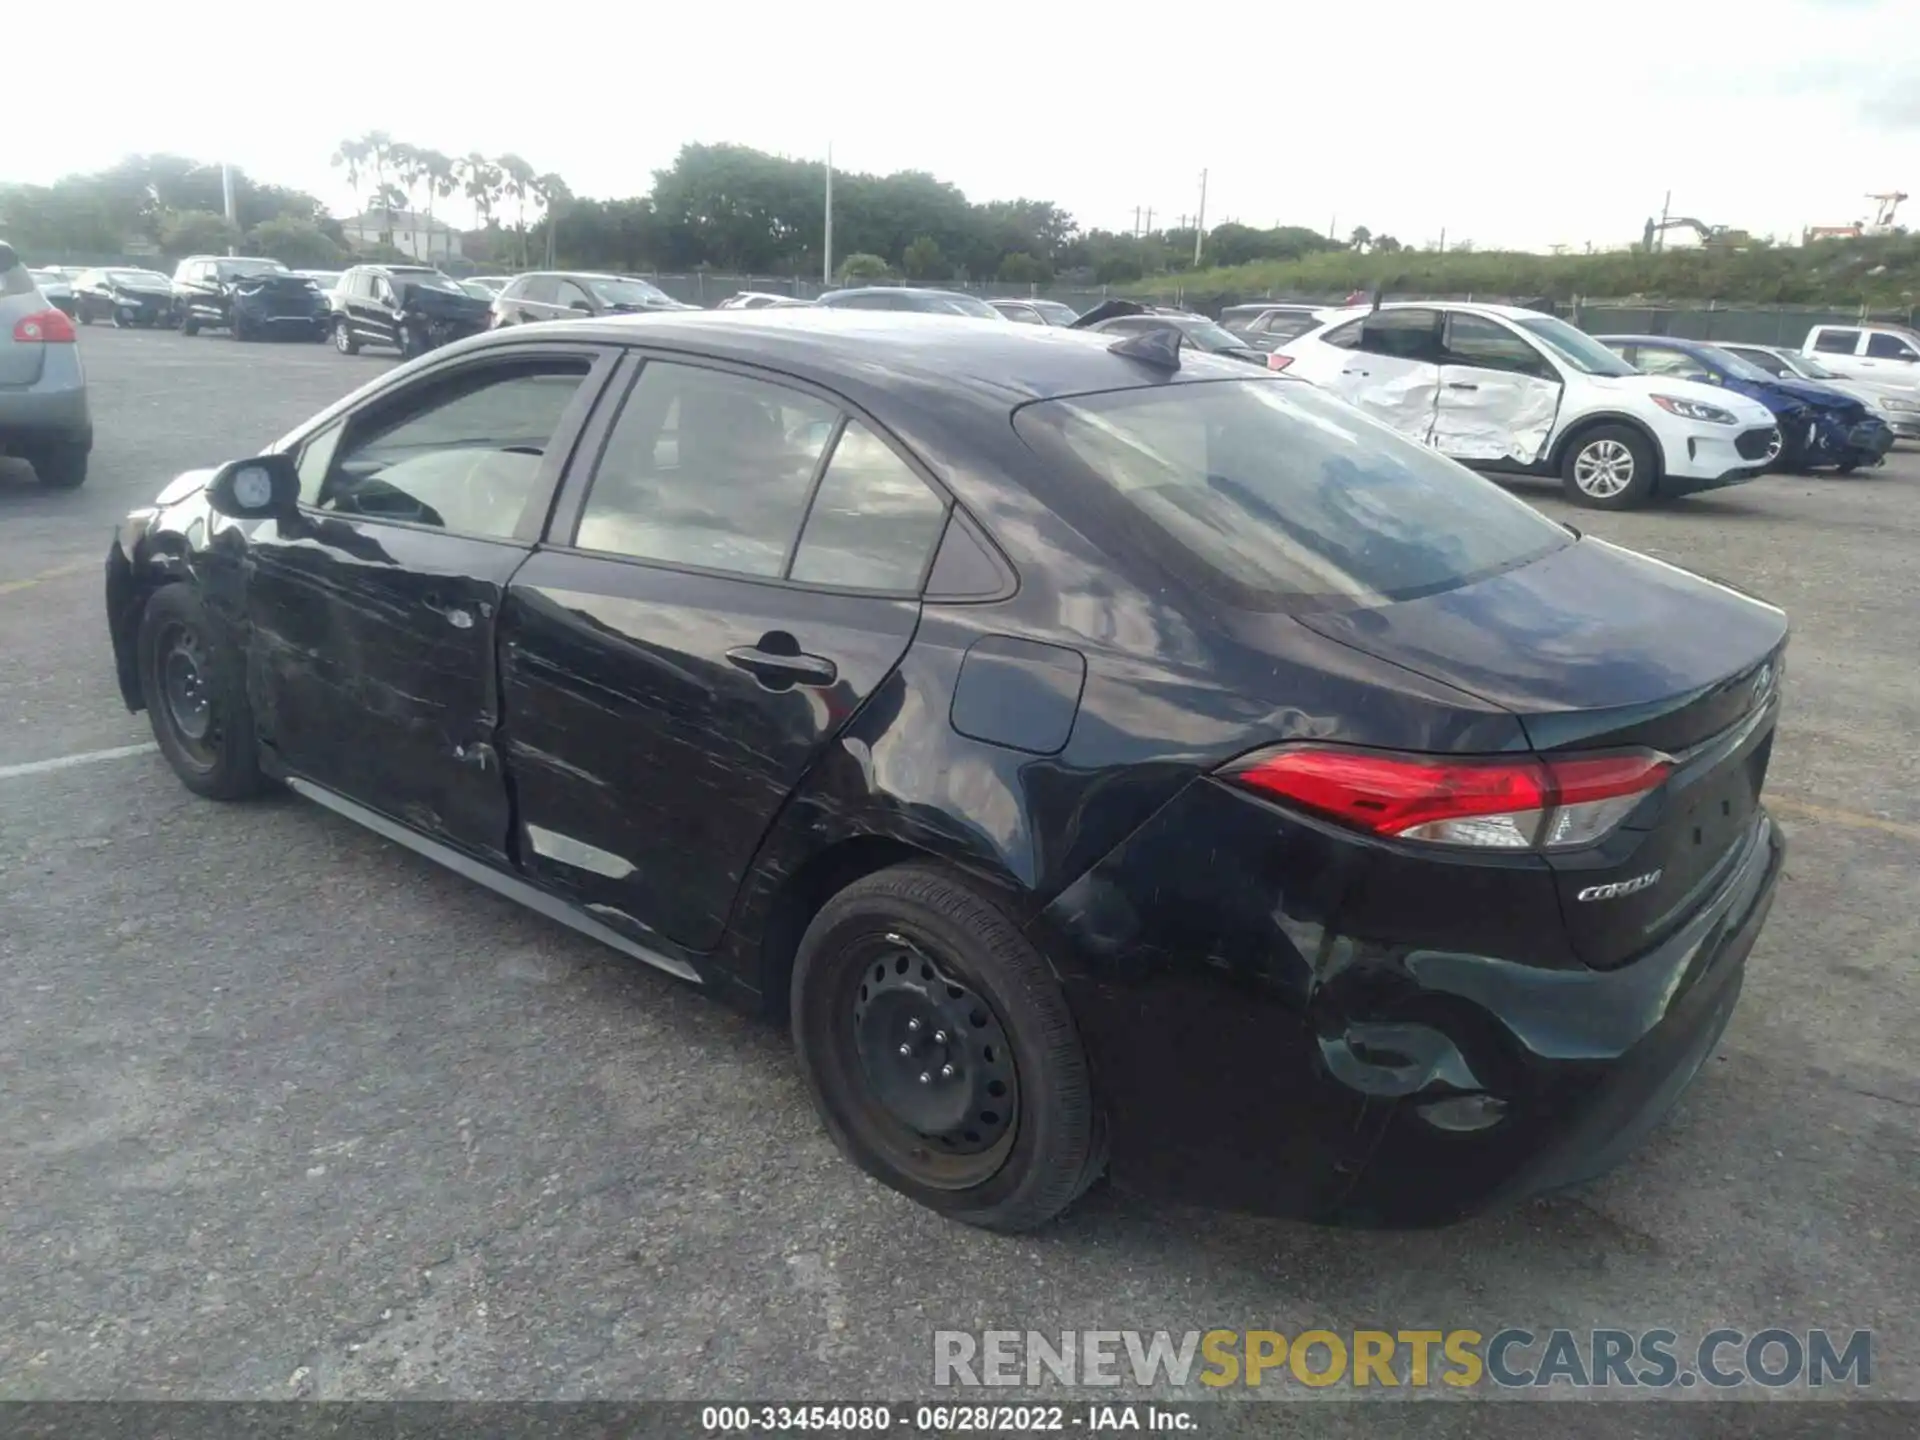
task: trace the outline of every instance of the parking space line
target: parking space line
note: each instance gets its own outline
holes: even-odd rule
[[[1781,797],[1769,794],[1764,801],[1769,809],[1788,816],[1795,816],[1848,828],[1874,831],[1913,841],[1920,842],[1920,827],[1788,797]]]
[[[156,743],[150,742],[0,767],[0,781],[29,776],[148,753],[157,749]]]
[[[84,562],[75,562],[52,568],[24,578],[8,581],[0,581],[0,595],[6,595],[27,589],[44,581],[80,574],[90,567]]]

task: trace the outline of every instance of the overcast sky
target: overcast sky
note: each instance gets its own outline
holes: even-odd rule
[[[160,11],[108,1],[85,7],[87,43],[53,50],[62,63],[10,67],[9,111],[35,120],[0,149],[0,179],[43,182],[144,149],[233,161],[260,178],[312,190],[340,214],[359,208],[328,159],[340,138],[373,129],[451,153],[516,151],[587,196],[642,194],[683,143],[731,141],[801,157],[832,153],[843,169],[927,169],[979,200],[1020,196],[1057,201],[1087,227],[1131,228],[1136,205],[1172,220],[1197,209],[1201,168],[1208,169],[1207,219],[1386,231],[1415,246],[1439,238],[1529,248],[1633,241],[1671,188],[1674,213],[1781,236],[1864,217],[1867,192],[1920,187],[1920,0],[1460,0],[1318,6],[1287,0],[1131,7],[1027,3],[929,7],[855,0],[805,7],[545,5],[534,11],[348,21],[297,8],[215,6],[201,13],[212,32],[189,40]],[[202,72],[180,57],[183,43],[209,64]]]

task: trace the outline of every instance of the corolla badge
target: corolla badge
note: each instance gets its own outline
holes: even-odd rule
[[[1625,881],[1587,887],[1577,893],[1576,899],[1581,902],[1588,902],[1619,898],[1640,892],[1657,883],[1663,874],[1663,869],[1656,869]]]
[[[1774,666],[1769,662],[1761,665],[1755,674],[1752,684],[1752,702],[1755,709],[1765,704],[1770,698],[1776,682]]]

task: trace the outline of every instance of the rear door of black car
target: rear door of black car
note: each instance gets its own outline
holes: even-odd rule
[[[894,672],[918,625],[922,579],[947,521],[947,498],[871,419],[852,416],[830,396],[777,374],[705,362],[636,356],[608,394],[579,448],[544,545],[512,579],[502,617],[500,651],[507,766],[518,802],[520,861],[535,879],[643,939],[653,935],[702,951],[717,942],[742,877],[774,816],[822,750],[862,704],[901,704]]]
[[[307,437],[296,458],[303,479],[300,523],[283,528],[269,521],[250,537],[245,598],[249,621],[249,695],[263,736],[290,771],[471,854],[503,864],[510,826],[509,794],[498,754],[499,701],[494,660],[495,629],[508,580],[532,551],[573,441],[619,353],[610,347],[527,345],[496,348],[430,368]]]

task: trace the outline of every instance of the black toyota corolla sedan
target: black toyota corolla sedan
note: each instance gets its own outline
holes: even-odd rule
[[[995,1229],[1031,1227],[1060,1212],[1100,1174],[1165,1197],[1349,1224],[1427,1225],[1592,1175],[1615,1161],[1670,1108],[1726,1027],[1784,852],[1760,802],[1778,707],[1786,617],[1743,593],[1562,527],[1473,474],[1306,385],[1148,337],[805,308],[522,326],[457,343],[379,377],[254,456],[181,476],[123,524],[108,555],[106,601],[120,687],[189,789],[231,801],[274,781],[682,980],[785,1017],[826,1129],[858,1166],[936,1211]]]

